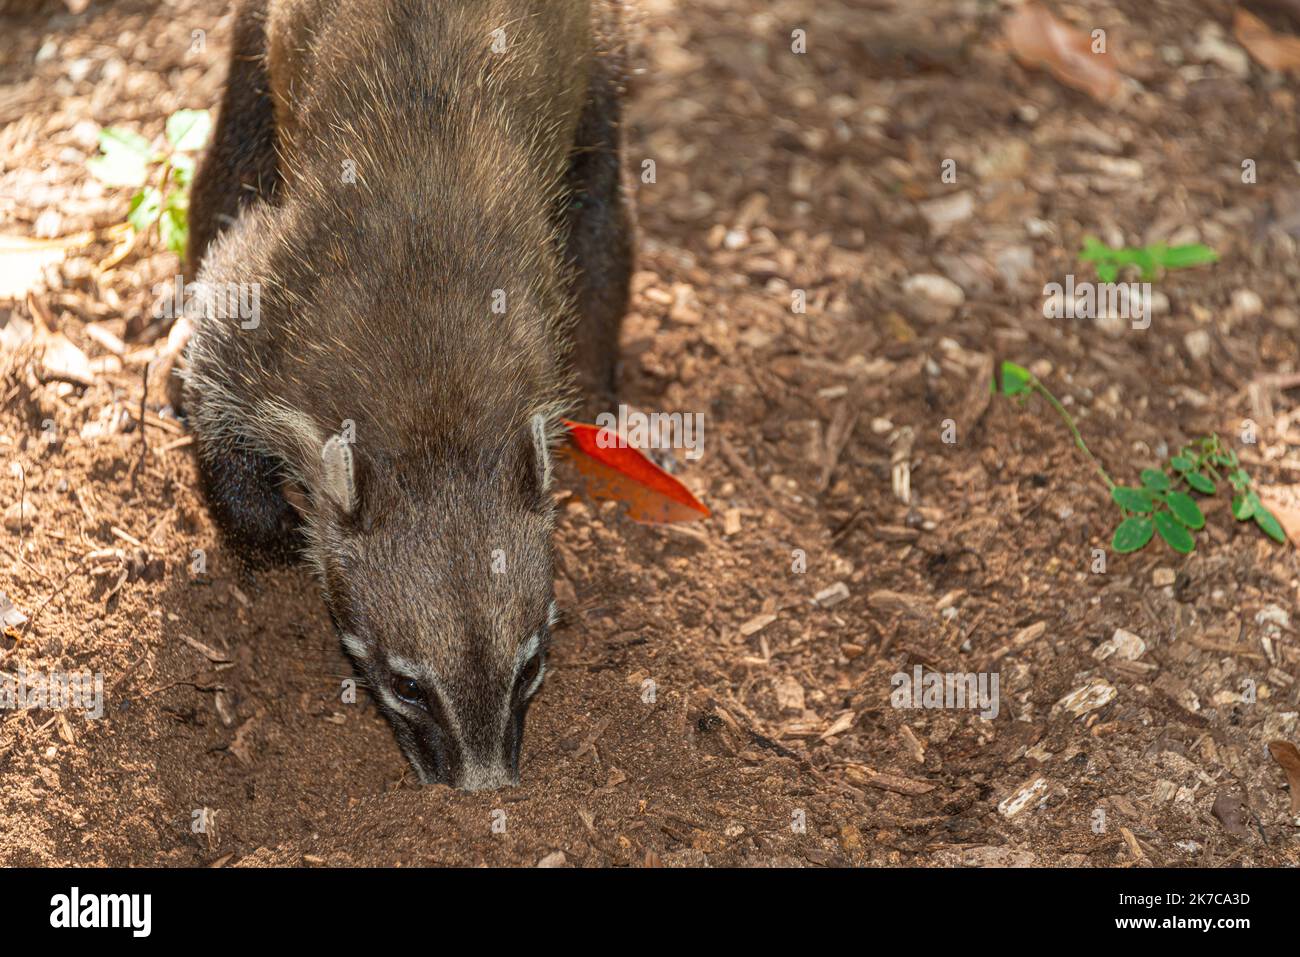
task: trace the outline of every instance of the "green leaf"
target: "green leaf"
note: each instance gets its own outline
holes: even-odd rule
[[[1168,495],[1166,501],[1175,518],[1184,525],[1192,529],[1200,529],[1204,527],[1205,521],[1204,516],[1195,500],[1185,493],[1172,490]]]
[[[1121,486],[1117,486],[1111,489],[1111,496],[1117,505],[1129,511],[1143,513],[1152,511],[1154,504],[1151,494],[1147,490]]]
[[[1254,496],[1234,496],[1232,503],[1232,513],[1238,521],[1244,521],[1249,519],[1253,516],[1255,509],[1255,501]]]
[[[1280,543],[1287,542],[1287,537],[1281,525],[1274,515],[1265,507],[1261,504],[1257,504],[1253,513],[1253,517],[1257,525],[1270,537]]]
[[[1123,250],[1128,256],[1129,261],[1140,267],[1142,281],[1151,281],[1156,277],[1157,269],[1157,258],[1160,250],[1147,247],[1141,249]]]
[[[196,151],[202,149],[206,142],[211,128],[211,120],[208,110],[191,110],[185,109],[176,111],[168,119],[166,125],[166,136],[173,149],[180,151]]]
[[[1195,547],[1194,539],[1188,529],[1178,522],[1170,513],[1162,511],[1154,516],[1155,529],[1162,539],[1176,551],[1182,554],[1189,554]]]
[[[1010,396],[1021,394],[1029,391],[1033,375],[1025,368],[1009,361],[1004,361],[1001,367],[1002,391],[1003,395]]]
[[[1119,274],[1119,270],[1116,265],[1109,263],[1099,263],[1097,267],[1098,278],[1104,283],[1114,283],[1118,278]]]
[[[160,238],[167,249],[181,256],[185,255],[188,238],[187,209],[169,206],[162,211],[159,221]]]
[[[176,185],[182,188],[187,188],[192,180],[196,163],[192,155],[181,153],[177,153],[170,158],[171,178]]]
[[[128,213],[127,220],[131,227],[138,233],[144,233],[157,220],[162,209],[162,195],[158,190],[152,187],[146,187],[133,194]]]
[[[1115,532],[1112,541],[1112,548],[1118,553],[1128,553],[1136,551],[1146,545],[1152,538],[1154,527],[1151,519],[1142,517],[1129,517],[1120,523]]]
[[[1084,237],[1084,246],[1078,258],[1082,261],[1091,261],[1095,262],[1105,259],[1107,255],[1110,251],[1109,247],[1102,243],[1094,236],[1088,235]]]
[[[103,153],[119,153],[135,155],[146,161],[151,157],[150,141],[143,136],[132,131],[118,127],[108,127],[100,130],[97,138],[98,146]]]
[[[1145,469],[1139,474],[1144,487],[1147,489],[1155,491],[1164,491],[1169,489],[1171,485],[1170,479],[1163,471],[1155,469]]]
[[[1218,261],[1218,255],[1213,249],[1202,244],[1189,244],[1171,247],[1164,249],[1161,258],[1161,264],[1168,269],[1186,268]]]
[[[1181,455],[1170,458],[1170,464],[1172,468],[1181,473],[1189,471],[1193,469],[1195,464],[1193,459]]]
[[[1216,488],[1212,480],[1201,473],[1197,472],[1188,472],[1183,475],[1190,487],[1196,491],[1209,495],[1215,494]]]
[[[144,137],[125,129],[111,127],[100,130],[98,141],[100,154],[87,161],[87,169],[97,179],[109,186],[142,186],[147,179],[148,167],[152,157],[149,142]]]

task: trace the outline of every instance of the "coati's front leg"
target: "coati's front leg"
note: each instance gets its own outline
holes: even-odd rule
[[[602,410],[612,403],[615,393],[615,372],[620,328],[627,305],[633,260],[633,222],[624,187],[622,167],[621,95],[620,57],[597,56],[589,84],[588,99],[577,129],[575,148],[568,175],[569,205],[566,211],[567,255],[576,268],[572,291],[577,312],[571,361],[581,390],[584,411]]]
[[[297,560],[303,545],[300,514],[284,497],[279,466],[274,460],[250,450],[225,445],[217,450],[200,438],[197,445],[201,486],[212,514],[226,542],[248,567],[284,564]]]
[[[276,134],[267,63],[266,0],[244,0],[235,22],[229,71],[212,142],[199,167],[191,190],[190,237],[187,268],[188,279],[196,276],[209,245],[250,203],[271,201],[279,180],[276,153]],[[301,546],[300,517],[282,494],[278,462],[228,441],[214,443],[199,431],[196,443],[200,482],[210,509],[228,544],[251,566],[293,562]],[[192,422],[198,422],[202,394],[190,393],[186,412]]]

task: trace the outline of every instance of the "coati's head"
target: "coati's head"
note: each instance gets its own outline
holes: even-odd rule
[[[474,790],[516,784],[526,711],[543,680],[550,628],[554,621],[548,439],[542,415],[490,448],[406,450],[398,458],[337,435],[325,442],[307,516],[312,557],[322,578],[326,603],[338,631],[421,781]]]

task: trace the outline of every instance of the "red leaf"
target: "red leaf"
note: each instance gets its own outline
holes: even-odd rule
[[[649,460],[640,450],[629,446],[602,447],[599,437],[605,430],[597,426],[564,420],[571,439],[567,452],[586,482],[588,492],[593,498],[619,501],[627,504],[627,516],[636,521],[650,523],[667,523],[699,520],[710,515],[709,509],[696,499],[682,483]]]

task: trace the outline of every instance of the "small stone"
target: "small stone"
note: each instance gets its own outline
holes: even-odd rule
[[[973,195],[969,190],[930,200],[920,203],[918,208],[929,225],[931,236],[936,238],[945,235],[955,225],[968,219],[972,216],[975,207]]]
[[[1284,329],[1291,330],[1297,329],[1300,325],[1300,314],[1294,310],[1289,308],[1279,308],[1274,310],[1270,314],[1270,318],[1274,325]]]
[[[558,850],[548,854],[541,859],[536,866],[540,868],[559,868],[567,866],[567,857],[563,851]]]
[[[1248,55],[1242,48],[1226,41],[1222,28],[1218,23],[1210,21],[1204,24],[1192,53],[1199,61],[1217,64],[1234,77],[1244,79],[1249,76],[1250,68]]]
[[[1263,625],[1267,628],[1271,625],[1277,627],[1272,629],[1275,633],[1278,628],[1289,629],[1291,621],[1289,613],[1277,604],[1270,604],[1256,614],[1255,619],[1257,624]]]
[[[831,607],[848,599],[850,595],[847,585],[842,582],[838,582],[820,591],[814,597],[815,603],[822,607]]]
[[[1260,296],[1252,290],[1246,289],[1238,289],[1232,294],[1230,310],[1233,320],[1240,320],[1253,318],[1262,314],[1264,305]]]
[[[88,58],[78,58],[68,64],[67,73],[70,80],[74,83],[79,83],[87,79],[94,65],[93,61]]]
[[[1112,637],[1094,649],[1093,656],[1100,660],[1105,660],[1113,655],[1122,660],[1134,661],[1141,657],[1147,649],[1145,641],[1137,635],[1124,629],[1116,629]]]
[[[1164,567],[1157,567],[1152,574],[1152,582],[1155,587],[1164,587],[1173,585],[1176,579],[1176,573],[1172,568]]]
[[[1191,358],[1198,361],[1204,359],[1209,353],[1211,345],[1211,339],[1209,333],[1202,329],[1197,329],[1187,333],[1184,337],[1184,345]]]
[[[965,301],[965,295],[961,287],[947,277],[931,273],[909,276],[902,284],[903,291],[908,298],[908,306],[914,317],[925,321],[938,322],[948,320]]]
[[[21,501],[14,501],[4,512],[3,522],[6,529],[13,532],[19,532],[22,527],[30,527],[35,521],[38,515],[38,509],[32,501],[25,499]]]
[[[1009,289],[1018,289],[1027,276],[1033,274],[1035,264],[1033,250],[1024,244],[1005,248],[998,252],[995,259],[995,265],[1004,282]]]
[[[723,531],[725,536],[732,536],[739,533],[742,527],[741,516],[739,509],[729,509],[724,512],[724,526]]]

